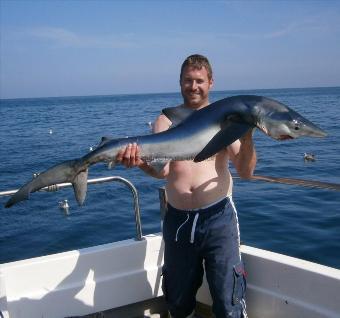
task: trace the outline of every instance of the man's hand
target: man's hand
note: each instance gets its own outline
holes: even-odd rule
[[[121,149],[118,153],[116,157],[116,162],[123,164],[124,166],[128,168],[141,166],[144,162],[140,157],[140,150],[139,146],[135,143],[131,144],[130,144],[124,148]]]
[[[253,135],[255,131],[255,128],[251,128],[239,139],[241,143],[247,143],[252,142]]]

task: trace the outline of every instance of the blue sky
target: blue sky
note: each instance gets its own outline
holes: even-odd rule
[[[1,9],[0,84],[0,98],[121,94],[139,93],[175,92],[179,90],[178,80],[180,65],[185,57],[194,53],[200,53],[208,56],[213,66],[216,90],[329,86],[340,86],[340,1],[140,1],[30,1],[0,0]]]

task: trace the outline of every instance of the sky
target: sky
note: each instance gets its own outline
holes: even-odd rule
[[[198,53],[208,56],[214,71],[214,90],[258,89],[308,87],[340,86],[340,0],[316,1],[164,1],[137,1],[45,0],[0,0],[0,98],[12,98],[102,95],[179,92],[179,67],[188,55]]]

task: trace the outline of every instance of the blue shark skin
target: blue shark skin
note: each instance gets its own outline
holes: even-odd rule
[[[30,193],[54,184],[68,182],[72,183],[78,204],[82,205],[86,196],[88,167],[99,162],[115,163],[117,154],[119,150],[131,143],[136,143],[140,146],[141,159],[150,162],[157,160],[163,161],[176,160],[192,160],[197,163],[212,156],[241,137],[250,129],[256,127],[269,136],[277,140],[293,139],[304,136],[315,137],[323,137],[327,134],[311,122],[287,106],[275,100],[261,96],[249,95],[241,95],[222,99],[192,113],[178,125],[166,131],[155,134],[107,140],[101,143],[98,147],[81,158],[67,161],[52,167],[24,185],[6,202],[5,207],[9,207],[21,201],[29,198]]]

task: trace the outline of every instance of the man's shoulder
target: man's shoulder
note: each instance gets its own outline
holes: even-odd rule
[[[169,129],[172,124],[168,117],[161,113],[156,119],[152,126],[153,128],[153,132],[156,133]]]
[[[161,113],[160,113],[156,119],[155,122],[165,122],[171,124],[173,123],[171,121],[165,114]]]

